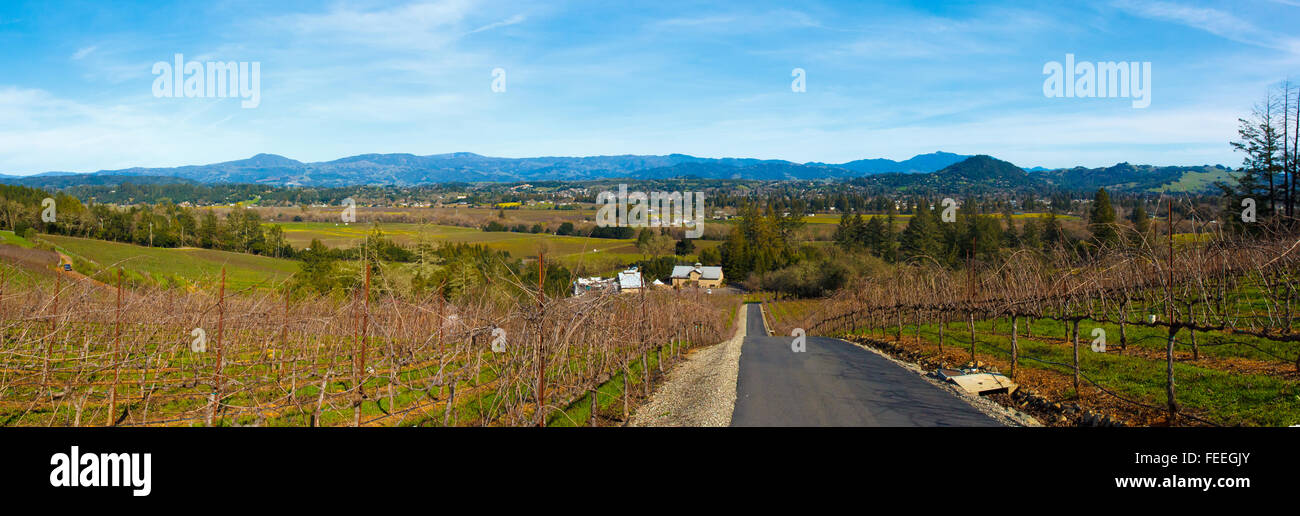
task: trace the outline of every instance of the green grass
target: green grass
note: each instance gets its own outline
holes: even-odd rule
[[[1220,181],[1232,183],[1232,176],[1227,170],[1210,170],[1208,171],[1193,171],[1185,172],[1179,180],[1156,188],[1152,188],[1151,191],[1164,193],[1171,192],[1202,192],[1211,188],[1214,183]]]
[[[119,267],[153,281],[170,283],[175,280],[191,283],[207,283],[219,281],[222,267],[226,268],[228,288],[239,289],[255,286],[270,287],[299,271],[298,261],[240,253],[196,248],[154,248],[100,240],[53,235],[41,235],[43,239],[53,242],[59,251],[73,258],[74,269],[88,275],[99,273],[105,268]],[[111,281],[109,273],[105,272],[96,277],[106,282]]]
[[[36,247],[34,243],[29,241],[22,237],[17,235],[12,231],[4,230],[0,232],[0,244],[10,244],[25,248],[31,248]]]
[[[381,231],[388,237],[401,244],[416,244],[422,239],[431,243],[459,243],[480,244],[496,250],[507,251],[514,257],[535,256],[538,250],[544,248],[548,255],[558,257],[607,253],[636,254],[635,240],[629,239],[606,239],[577,236],[561,236],[543,233],[485,232],[475,228],[407,223],[385,223],[380,226]],[[372,227],[364,224],[345,224],[310,222],[284,222],[279,224],[284,230],[286,240],[296,248],[306,248],[313,239],[319,239],[330,248],[349,247],[363,239],[372,231]]]
[[[1177,401],[1185,409],[1202,417],[1226,425],[1288,426],[1300,423],[1300,388],[1293,382],[1262,374],[1247,374],[1211,368],[1191,361],[1176,361],[1174,368]],[[1082,321],[1080,325],[1080,372],[1107,389],[1154,406],[1165,405],[1165,367],[1163,361],[1118,354],[1119,331],[1117,326]],[[1033,339],[1025,338],[1022,320],[1018,341],[1022,368],[1053,370],[1064,375],[1072,375],[1072,347],[1060,342],[1045,342],[1038,338],[1062,339],[1065,335],[1065,323],[1037,318],[1032,325]],[[1010,337],[1005,334],[1011,326],[1005,319],[998,322],[999,335],[991,334],[992,321],[976,322],[976,356],[1009,359]],[[1164,349],[1162,330],[1129,327],[1130,347]],[[945,348],[968,350],[970,345],[969,331],[965,323],[951,323],[945,329]],[[1254,353],[1243,346],[1202,346],[1204,356],[1244,356],[1254,358]],[[1106,328],[1108,353],[1097,353],[1090,351],[1091,333],[1093,327]],[[922,326],[922,338],[932,344],[938,343],[938,326],[928,324]],[[1187,331],[1178,335],[1179,350],[1190,348]],[[914,336],[915,325],[905,325],[904,336]],[[1215,336],[1201,334],[1201,342],[1207,342]],[[1091,396],[1107,396],[1103,392]],[[885,332],[892,335],[892,327]],[[1044,363],[1053,362],[1067,366]]]
[[[621,418],[624,373],[620,370],[608,380],[597,387],[597,409],[600,414],[616,414]],[[568,427],[587,426],[590,419],[590,391],[564,410],[553,413],[548,416],[547,426],[560,427]],[[642,371],[642,362],[639,358],[631,361],[628,368],[628,386],[633,392],[633,397],[643,395],[645,376]],[[656,369],[659,362],[658,353],[650,352],[647,361],[649,368]],[[665,354],[669,352],[667,347],[660,347],[661,352]]]

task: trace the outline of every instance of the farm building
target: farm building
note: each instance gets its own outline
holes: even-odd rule
[[[703,266],[698,262],[691,266],[675,266],[672,271],[671,280],[673,288],[694,287],[713,288],[721,286],[723,279],[722,266]]]
[[[643,287],[642,276],[636,266],[619,273],[617,277],[618,286],[620,293],[633,293],[640,292]]]

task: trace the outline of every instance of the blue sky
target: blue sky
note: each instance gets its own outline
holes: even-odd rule
[[[1228,145],[1237,123],[1273,84],[1289,76],[1300,81],[1300,0],[1039,2],[627,2],[518,2],[447,0],[427,2],[3,2],[0,14],[0,173],[20,174],[211,163],[244,158],[263,151],[312,162],[371,152],[437,153],[463,151],[504,157],[674,153],[832,162],[875,157],[899,159],[934,150],[990,154],[1023,166],[1101,166],[1123,161],[1160,164],[1240,164]],[[154,98],[152,65],[179,52],[188,60],[261,62],[261,105],[245,110],[235,98]],[[1045,98],[1043,64],[1063,60],[1068,52],[1081,61],[1150,61],[1153,75],[1150,108],[1133,110],[1128,99]],[[807,92],[791,92],[792,68],[807,70]],[[493,68],[506,70],[506,92],[491,92]]]

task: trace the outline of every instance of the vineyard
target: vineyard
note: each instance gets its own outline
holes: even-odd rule
[[[1300,338],[1296,309],[1300,244],[1292,234],[1279,233],[1246,239],[1215,232],[1212,223],[1199,223],[1197,229],[1207,237],[1177,242],[1172,236],[1138,235],[1136,241],[1085,256],[1062,249],[1049,253],[1020,250],[993,264],[970,260],[962,270],[951,270],[922,259],[899,265],[892,276],[865,279],[827,299],[779,301],[769,304],[779,332],[787,335],[795,328],[806,328],[808,334],[840,337],[904,353],[909,358],[935,367],[994,366],[1022,383],[1053,394],[1058,401],[1123,415],[1130,425],[1258,425],[1281,426],[1300,424]]]
[[[223,277],[195,291],[123,287],[120,271],[106,270],[95,279],[60,272],[52,279],[22,280],[25,271],[6,263],[0,303],[0,426],[505,426],[615,424],[626,420],[630,406],[649,394],[655,374],[696,346],[722,341],[740,302],[734,296],[668,291],[552,298],[509,278],[500,278],[516,295],[475,296],[476,302],[448,302],[438,295],[420,299],[399,298],[367,275],[347,297],[303,297],[266,289],[230,290]],[[581,422],[567,416],[576,405],[584,408]]]

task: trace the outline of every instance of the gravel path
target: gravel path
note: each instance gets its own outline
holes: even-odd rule
[[[667,380],[653,394],[649,402],[638,409],[629,422],[629,426],[656,427],[729,427],[736,400],[739,361],[746,330],[745,304],[741,304],[737,315],[736,332],[728,341],[701,349],[687,355],[685,362],[675,367],[669,372]]]

